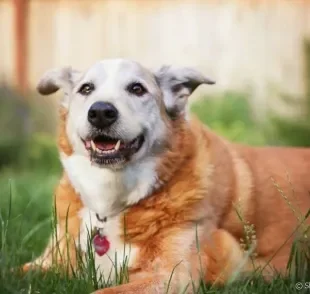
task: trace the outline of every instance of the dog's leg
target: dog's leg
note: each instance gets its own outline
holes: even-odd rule
[[[159,293],[157,294],[165,293],[165,289],[163,281],[163,277],[155,275],[152,276],[152,277],[139,280],[126,284],[114,287],[98,290],[92,293],[95,294],[128,294],[132,293],[133,294],[146,294]]]
[[[22,267],[22,271],[26,272],[33,269],[39,269],[44,271],[48,270],[53,267],[60,267],[70,273],[75,267],[76,263],[76,254],[77,256],[76,247],[73,238],[68,234],[64,230],[66,225],[60,225],[60,223],[57,227],[57,232],[53,233],[43,254],[33,261],[25,264]],[[69,220],[67,221],[73,223],[76,219]]]
[[[22,271],[27,271],[34,268],[39,268],[42,270],[47,270],[54,266],[58,266],[71,272],[71,270],[75,268],[76,264],[76,250],[75,241],[79,234],[80,222],[78,215],[78,213],[82,206],[81,200],[72,187],[65,174],[61,180],[56,190],[55,194],[57,222],[57,230],[53,234],[47,246],[42,255],[35,260],[22,266]]]
[[[248,274],[256,271],[262,274],[267,281],[272,279],[277,274],[285,274],[285,271],[291,246],[291,242],[282,247],[275,255],[272,253],[266,256],[261,256],[251,259],[242,252],[240,245],[233,236],[226,231],[222,230],[217,230],[213,235],[211,243],[204,247],[208,261],[208,268],[206,276],[206,281],[213,283],[222,283],[234,274],[238,277],[239,275]]]
[[[289,259],[292,243],[293,242],[286,243],[282,248],[278,248],[278,250],[274,250],[274,252],[269,254],[266,256],[258,256],[256,260],[254,261],[253,265],[253,269],[259,273],[263,276],[265,280],[269,281],[273,279],[275,276],[280,275],[285,276],[287,273],[287,266]]]
[[[236,275],[241,274],[248,269],[249,261],[246,257],[240,245],[237,241],[231,234],[224,230],[218,228],[212,235],[209,242],[205,243],[203,247],[203,250],[206,257],[207,267],[205,278],[206,282],[220,284],[226,281],[234,274]]]
[[[177,239],[172,238],[163,243],[165,251],[163,256],[158,256],[152,266],[153,273],[150,268],[141,273],[142,278],[135,277],[133,281],[130,275],[131,282],[120,286],[99,290],[93,293],[100,294],[109,294],[132,293],[144,294],[153,293],[165,293],[169,287],[168,293],[193,293],[197,290],[200,279],[204,279],[208,282],[213,283],[222,283],[226,281],[242,263],[244,257],[241,247],[235,239],[227,232],[223,230],[216,230],[211,236],[211,238],[201,246],[201,252],[197,253],[197,248],[191,250],[190,255],[184,254],[187,251],[182,248],[182,239],[186,234],[183,233],[174,237],[180,237],[181,244],[174,243]],[[183,261],[177,264],[175,257]],[[183,241],[184,248],[187,245]],[[175,267],[170,265],[175,264]]]

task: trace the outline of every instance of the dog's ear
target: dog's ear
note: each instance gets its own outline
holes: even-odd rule
[[[64,97],[62,101],[62,104],[67,107],[68,106],[69,98],[70,93],[75,85],[81,77],[81,72],[74,70],[70,67],[63,67],[65,68],[53,69],[46,72],[41,78],[37,86],[37,90],[40,94],[45,95],[49,95],[54,93],[61,89],[64,91]]]
[[[194,69],[186,67],[177,68],[170,66],[163,66],[155,73],[155,77],[163,93],[163,97],[166,109],[170,117],[174,118],[180,115],[185,114],[187,102],[188,98],[199,85],[203,84],[207,84],[211,85],[216,83],[215,82]]]

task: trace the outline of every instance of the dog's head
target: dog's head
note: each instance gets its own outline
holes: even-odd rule
[[[64,92],[61,105],[67,109],[66,128],[66,133],[75,154],[88,156],[92,162],[102,167],[121,168],[127,164],[148,156],[152,156],[163,149],[169,137],[168,129],[169,121],[186,115],[186,106],[189,95],[202,83],[211,84],[215,83],[191,68],[183,68],[163,67],[158,71],[154,73],[150,71],[133,61],[119,59],[105,60],[97,63],[84,72],[80,72],[69,68],[50,70],[42,77],[37,88],[42,95],[52,94],[61,88]]]

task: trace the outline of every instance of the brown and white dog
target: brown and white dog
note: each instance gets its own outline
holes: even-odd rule
[[[201,84],[214,83],[193,69],[187,68],[164,67],[154,73],[133,61],[117,59],[98,62],[84,73],[68,68],[49,70],[42,78],[38,86],[38,91],[45,96],[62,89],[64,93],[60,109],[60,125],[58,143],[64,174],[55,193],[58,225],[57,246],[54,237],[42,256],[30,264],[25,265],[25,270],[37,265],[49,268],[55,263],[76,267],[76,250],[86,253],[91,235],[91,248],[94,252],[95,265],[104,277],[110,276],[125,263],[129,272],[129,283],[97,291],[101,293],[164,293],[170,278],[169,288],[175,293],[187,287],[187,292],[192,293],[202,274],[206,281],[225,281],[243,264],[242,270],[251,270],[250,263],[244,262],[244,255],[238,240],[244,237],[244,221],[254,225],[256,237],[256,264],[263,265],[269,262],[276,270],[283,271],[288,260],[292,238],[286,241],[310,206],[310,179],[310,149],[284,148],[252,148],[231,143],[219,137],[188,113],[187,101],[192,92]],[[57,249],[62,253],[56,260],[52,256]],[[243,221],[237,216],[235,203],[242,214]]]

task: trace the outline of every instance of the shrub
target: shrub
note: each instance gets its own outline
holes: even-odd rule
[[[244,95],[232,93],[227,93],[219,97],[205,97],[192,105],[191,109],[198,117],[202,121],[217,133],[233,141],[243,143],[254,145],[263,145],[267,143],[265,129],[263,126],[259,126],[257,122],[253,118],[253,117],[249,102],[244,96]]]
[[[53,111],[54,107],[51,107],[51,101],[38,99],[34,95],[27,98],[23,97],[16,92],[4,86],[0,87],[0,130],[1,134],[0,139],[0,169],[7,168],[15,168],[19,169],[23,168],[44,167],[44,169],[49,169],[54,170],[58,169],[58,165],[57,151],[54,139],[52,135],[55,127]]]
[[[301,106],[305,112],[305,116],[297,117],[293,119],[287,119],[271,114],[270,120],[273,128],[273,139],[277,144],[295,146],[302,146],[306,147],[310,146],[310,41],[305,39],[304,48],[305,79],[306,85],[305,97],[301,101]],[[289,97],[286,95],[282,95],[284,101],[288,103],[298,103],[294,97]]]
[[[22,97],[5,87],[1,87],[0,90],[0,130],[1,134],[0,141],[0,168],[7,165],[16,164],[20,159],[22,152],[22,148],[25,142],[28,130],[28,110],[27,106],[23,101]]]
[[[55,139],[52,135],[45,133],[35,133],[30,137],[29,137],[25,145],[25,151],[24,156],[20,161],[20,165],[23,169],[27,170],[32,168],[41,170],[45,172],[52,173],[58,173],[61,167],[57,148]]]

